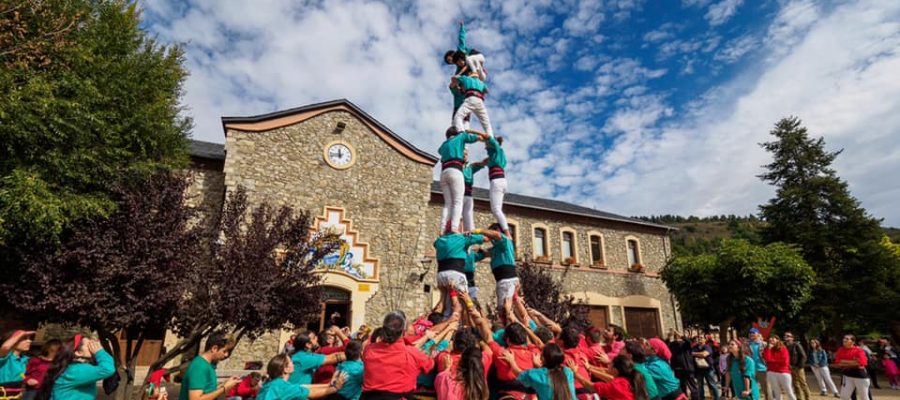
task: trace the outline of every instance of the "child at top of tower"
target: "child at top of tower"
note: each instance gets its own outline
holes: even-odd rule
[[[445,63],[457,66],[454,76],[471,75],[478,77],[482,81],[486,80],[487,72],[484,67],[485,59],[484,55],[476,49],[469,48],[466,41],[466,29],[463,21],[459,22],[458,44],[457,49],[447,51],[444,56]]]

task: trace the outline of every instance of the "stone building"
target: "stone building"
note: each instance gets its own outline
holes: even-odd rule
[[[349,101],[336,100],[258,116],[222,118],[225,145],[193,141],[190,147],[195,177],[189,199],[212,221],[220,210],[226,193],[243,185],[252,204],[264,201],[306,210],[317,216],[314,229],[336,229],[344,235],[346,246],[321,268],[328,295],[315,329],[336,311],[354,330],[362,324],[376,324],[387,311],[400,308],[409,314],[420,314],[436,302],[434,251],[431,244],[436,237],[443,200],[433,172],[438,159],[431,153],[418,149]],[[598,325],[616,323],[631,333],[646,336],[662,334],[669,328],[680,325],[673,298],[656,275],[670,256],[669,227],[557,201],[511,194],[506,197],[505,208],[517,247],[517,256],[542,263],[563,278],[565,289],[591,307],[591,316]],[[241,369],[244,362],[267,360],[288,337],[288,331],[265,336],[254,343],[242,343],[224,369]],[[475,189],[477,226],[488,226],[491,222],[486,190]],[[477,280],[483,299],[493,298],[493,279],[486,263],[479,266]]]

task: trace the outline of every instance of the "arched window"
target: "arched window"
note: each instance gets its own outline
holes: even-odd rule
[[[589,234],[589,239],[591,259],[591,265],[595,267],[601,267],[605,266],[604,253],[604,245],[603,238],[600,234]]]
[[[547,239],[547,231],[545,228],[535,227],[533,233],[533,255],[535,259],[542,257],[548,257],[549,255]]]
[[[629,267],[637,266],[641,265],[640,250],[639,241],[636,239],[627,239],[627,254]]]

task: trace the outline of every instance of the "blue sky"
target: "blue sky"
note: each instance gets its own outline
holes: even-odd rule
[[[195,120],[195,139],[224,142],[219,117],[259,114],[337,98],[348,98],[421,149],[435,153],[450,120],[451,98],[446,87],[451,68],[442,63],[441,54],[456,45],[456,20],[466,20],[470,45],[486,53],[491,91],[487,104],[496,133],[506,137],[511,192],[559,199],[626,215],[753,213],[774,191],[756,178],[770,158],[757,144],[769,140],[768,131],[780,117],[798,115],[814,135],[824,136],[831,149],[845,149],[834,166],[869,211],[889,225],[900,226],[900,179],[892,178],[900,168],[900,73],[900,2],[889,0],[842,2],[802,0],[769,0],[445,1],[391,1],[343,0],[321,1],[180,1],[148,0],[142,3],[146,27],[164,42],[183,44],[191,74],[185,86],[184,105]],[[484,176],[475,185],[487,186]]]

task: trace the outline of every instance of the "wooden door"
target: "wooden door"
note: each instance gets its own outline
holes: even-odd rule
[[[143,333],[145,338],[136,358],[136,366],[148,366],[160,358],[163,352],[163,344],[165,337],[165,330],[161,328],[148,332]],[[121,331],[116,334],[122,352],[121,356],[121,360],[124,364],[128,352],[127,348],[128,344],[128,337],[132,338],[131,345],[134,346],[137,344],[138,332],[127,332]]]
[[[659,313],[658,309],[652,308],[647,308],[625,307],[624,311],[627,334],[631,337],[640,337],[644,338],[661,337],[659,322]]]
[[[609,316],[609,308],[606,306],[590,306],[588,317],[593,327],[600,329],[604,329],[608,326]]]

